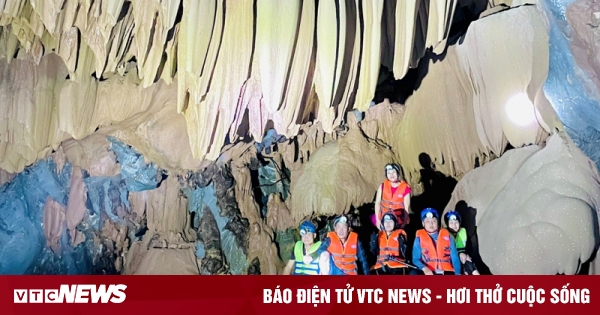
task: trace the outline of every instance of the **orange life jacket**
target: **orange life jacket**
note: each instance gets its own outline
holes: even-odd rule
[[[395,193],[392,195],[392,189],[391,182],[386,179],[382,184],[381,211],[381,217],[383,214],[391,212],[396,216],[399,225],[408,224],[408,215],[405,220],[405,211],[404,199],[408,185],[405,181],[401,181],[400,185],[396,187]]]
[[[343,244],[335,232],[333,231],[327,234],[331,241],[328,250],[332,256],[335,265],[347,275],[357,275],[357,263],[358,239],[358,235],[354,232],[350,232],[347,239],[346,244]]]
[[[426,230],[422,229],[417,231],[416,236],[419,240],[420,244],[422,261],[429,269],[435,273],[437,271],[446,271],[453,272],[454,270],[451,260],[451,254],[450,250],[451,246],[450,235],[448,230],[442,228],[439,232],[436,244],[435,245],[432,238]]]
[[[406,233],[403,229],[399,229],[392,232],[388,238],[386,231],[380,231],[378,237],[379,251],[376,264],[370,270],[382,268],[384,264],[390,268],[407,268],[407,266],[395,261],[386,260],[386,256],[389,255],[399,257],[404,261],[405,259],[402,255],[399,250],[400,242],[400,237],[404,237],[406,242],[407,237]]]

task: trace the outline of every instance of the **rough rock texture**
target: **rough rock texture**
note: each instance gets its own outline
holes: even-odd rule
[[[163,247],[161,242],[154,238],[152,234],[147,234],[142,241],[133,243],[127,254],[126,264],[123,274],[149,274],[188,275],[199,275],[199,269],[193,247],[193,245],[185,248],[170,248],[167,246]]]
[[[16,175],[15,173],[10,173],[2,169],[0,169],[0,185],[2,185],[13,180]]]
[[[366,138],[358,127],[355,118],[349,114],[348,119],[348,130],[346,134],[335,141],[327,143],[317,150],[305,166],[302,174],[292,187],[292,215],[295,225],[299,224],[302,220],[315,214],[328,216],[348,212],[351,206],[356,207],[373,201],[378,186],[381,182],[382,170],[386,164],[393,161],[393,154],[386,146],[372,139]]]
[[[71,239],[72,244],[76,243],[77,232],[76,227],[80,224],[84,217],[86,211],[87,191],[82,176],[84,175],[80,167],[74,166],[72,171],[69,194],[69,198],[66,209],[66,228],[68,229]]]
[[[196,239],[196,234],[190,227],[190,215],[187,209],[187,202],[180,193],[180,184],[176,177],[168,176],[157,189],[129,193],[131,208],[137,213],[136,217],[145,214],[147,221],[147,231],[142,240],[132,244],[127,261],[131,261],[126,270],[126,274],[150,274],[154,273],[187,274],[192,266],[195,266],[197,275],[196,259],[188,260],[189,253],[194,253],[194,243]],[[169,262],[170,266],[161,266],[161,264]],[[154,250],[158,247],[162,250]]]
[[[57,55],[51,54],[41,58],[39,65],[29,58],[12,60],[10,64],[0,60],[0,94],[13,95],[5,105],[0,108],[0,156],[0,168],[10,172],[19,172],[36,160],[44,157],[66,140],[65,146],[73,146],[71,138],[80,140],[81,152],[65,153],[82,163],[91,157],[103,140],[85,138],[95,131],[102,135],[111,135],[125,141],[162,168],[175,172],[198,169],[201,162],[192,156],[184,117],[176,113],[176,87],[160,81],[147,88],[142,88],[134,68],[122,76],[115,76],[99,81],[90,76],[78,81],[63,80],[68,75],[64,65]],[[20,91],[11,94],[11,90]]]
[[[598,122],[600,118],[600,92],[594,78],[597,77],[594,53],[597,49],[598,33],[593,25],[595,23],[592,17],[594,5],[587,1],[559,0],[561,1],[545,1],[544,6],[549,23],[550,43],[550,58],[548,78],[544,86],[544,90],[564,128],[576,145],[600,167],[600,130]]]
[[[136,137],[143,137],[145,143],[151,143],[162,124],[169,124],[168,134],[184,127],[189,135],[188,145],[180,151],[138,147],[148,156],[157,155],[156,163],[163,159],[163,168],[175,168],[218,157],[227,138],[232,141],[250,136],[260,141],[271,123],[279,133],[292,137],[311,114],[328,133],[341,123],[346,109],[368,109],[377,83],[381,52],[383,1],[343,1],[338,5],[332,2],[260,0],[256,5],[256,20],[254,14],[255,1],[245,0],[227,2],[180,0],[57,1],[23,0],[2,2],[0,8],[0,55],[4,77],[16,78],[15,83],[0,81],[0,92],[16,88],[28,91],[12,99],[14,104],[5,107],[0,119],[15,120],[0,135],[5,135],[9,131],[17,137],[0,136],[0,168],[17,173],[69,137],[81,139],[101,127],[152,108],[143,98],[155,96],[151,91],[142,95],[131,91],[133,86],[163,92],[165,85],[172,85],[170,101],[176,102],[176,112],[185,115],[186,127],[159,119],[142,122],[140,128],[130,125],[118,137],[132,143]],[[434,47],[437,54],[443,51],[457,1],[416,1],[396,6],[388,18],[396,22],[393,67],[398,79],[417,62],[427,48]],[[181,147],[186,139],[182,136],[174,137]],[[15,104],[30,109],[16,113]],[[30,134],[24,126],[37,126]],[[117,84],[99,82],[100,77]],[[175,115],[172,120],[181,120],[181,115]]]
[[[49,196],[48,197],[45,204],[43,210],[44,217],[43,223],[46,241],[46,245],[51,248],[55,252],[59,252],[60,248],[60,238],[65,228],[65,210],[64,206],[57,202]]]
[[[109,150],[110,143],[105,136],[95,133],[81,140],[70,139],[63,142],[60,147],[65,153],[67,161],[80,168],[85,170],[91,177],[104,176],[116,176],[119,172],[119,167],[117,163],[115,154]]]
[[[566,16],[573,31],[573,35],[571,39],[571,47],[574,58],[580,68],[587,72],[599,91],[600,91],[600,2],[593,0],[577,0],[567,7]]]
[[[145,211],[148,222],[148,233],[154,234],[159,233],[170,243],[175,243],[187,241],[195,241],[195,234],[190,228],[190,224],[189,213],[187,212],[185,199],[180,193],[180,185],[176,177],[168,176],[160,185],[157,189],[129,193],[130,203],[135,212],[142,213]]]
[[[561,126],[554,116],[554,111],[543,95],[543,85],[547,75],[548,53],[548,37],[542,10],[534,6],[522,6],[491,15],[472,23],[464,37],[455,45],[449,47],[441,57],[429,55],[421,61],[427,74],[420,82],[418,88],[402,105],[385,103],[369,108],[360,124],[367,134],[388,144],[394,152],[396,161],[402,165],[409,183],[414,186],[418,183],[421,166],[419,159],[421,153],[427,153],[438,170],[451,176],[460,177],[473,168],[477,161],[484,163],[502,154],[508,142],[515,147],[540,143],[553,128]],[[533,121],[521,126],[509,118],[505,107],[512,97],[521,93],[528,102],[516,104],[526,109],[521,115],[538,113]]]
[[[252,261],[258,258],[258,263],[260,267],[260,274],[277,274],[283,267],[283,263],[278,255],[273,229],[262,220],[260,209],[254,198],[254,193],[253,189],[250,169],[257,169],[256,148],[252,146],[245,145],[242,143],[229,149],[231,150],[226,156],[231,157],[231,168],[235,183],[235,195],[242,216],[247,219],[249,223],[248,248],[248,261]]]
[[[458,182],[446,207],[444,212],[455,209],[458,202],[462,200],[468,201],[468,206],[477,209],[477,221],[479,221],[486,210],[496,197],[496,193],[503,189],[515,174],[524,162],[535,153],[541,149],[541,146],[533,145],[522,148],[510,150],[506,152],[499,158],[487,163],[482,167],[473,170],[469,172]]]
[[[202,260],[202,274],[242,274],[246,272],[249,262],[247,258],[249,226],[248,220],[242,216],[235,192],[235,184],[228,161],[221,160],[207,165],[205,169],[181,179],[185,186],[183,192],[188,198],[188,211],[194,215],[193,226],[197,229],[199,240],[197,247],[197,257]]]
[[[585,261],[590,251],[589,220],[575,233],[566,227],[538,229],[545,221],[517,192],[515,178],[523,176],[522,182],[539,180],[525,175],[523,167],[553,146],[541,149],[548,135],[563,128],[542,88],[549,72],[548,30],[542,9],[525,0],[461,1],[302,1],[250,0],[228,1],[161,0],[143,1],[19,0],[0,2],[0,95],[9,95],[0,107],[0,185],[0,214],[0,272],[19,273],[228,274],[278,274],[295,240],[297,224],[304,219],[342,213],[373,202],[385,162],[399,162],[415,194],[420,194],[421,156],[427,154],[438,170],[457,178],[467,174],[455,191],[451,204],[465,198],[478,210],[483,239],[488,243],[498,221],[514,230],[484,254],[496,273],[574,273],[578,257]],[[578,19],[589,8],[590,0],[580,0],[568,12],[574,29],[573,50],[579,63],[595,72],[596,15]],[[374,105],[373,96],[387,70],[387,78],[396,79],[402,101]],[[549,235],[544,233],[563,233],[558,246],[574,249],[556,259],[531,240]],[[580,159],[563,157],[565,151],[554,150],[560,164],[539,168],[553,181],[562,170]],[[497,194],[515,196],[508,212],[525,209],[508,217],[494,217],[503,209]],[[532,269],[518,270],[511,259],[522,249]],[[459,15],[478,19],[462,35],[462,26],[450,27]],[[508,103],[533,120],[521,125],[506,108]],[[558,205],[574,192],[557,184]],[[585,204],[572,205],[573,218],[585,218]],[[530,253],[541,253],[551,264],[539,266]],[[597,174],[592,171],[580,177],[594,187]],[[26,244],[32,245],[13,257],[8,252]],[[481,185],[479,176],[497,179],[488,185]],[[514,251],[514,236],[526,244]],[[29,165],[51,155],[51,162]],[[525,148],[504,152],[508,144]],[[468,171],[485,163],[479,174]],[[591,200],[588,209],[597,209],[597,201]],[[494,193],[476,191],[483,186]]]
[[[459,184],[448,207],[452,208],[455,200],[465,200],[468,205],[477,209],[479,245],[482,258],[493,274],[576,274],[581,263],[588,261],[600,242],[598,213],[600,208],[600,176],[593,162],[583,154],[565,134],[561,133],[551,136],[543,149],[534,147],[519,149],[469,173]],[[502,172],[506,173],[490,184],[490,173],[498,174]]]

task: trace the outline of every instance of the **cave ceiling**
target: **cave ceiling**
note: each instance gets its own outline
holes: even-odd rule
[[[4,96],[15,90],[4,106],[0,134],[0,169],[16,174],[35,161],[46,156],[67,139],[80,140],[95,132],[114,135],[142,151],[145,157],[160,164],[163,168],[177,171],[198,169],[204,160],[216,160],[225,144],[252,140],[261,142],[266,131],[272,129],[288,138],[299,134],[302,124],[315,123],[328,134],[345,122],[346,113],[353,110],[364,112],[372,106],[382,66],[393,73],[393,79],[400,80],[421,63],[436,63],[433,57],[447,54],[448,41],[481,12],[492,7],[518,6],[536,1],[311,1],[179,1],[92,1],[70,0],[44,1],[0,1],[0,54],[4,81],[0,85]],[[500,155],[508,140],[496,134],[491,142],[481,126],[477,126],[481,144],[473,145],[487,155]],[[474,156],[470,151],[455,172],[459,174],[471,169]],[[443,149],[436,148],[435,157],[456,155]],[[447,100],[448,91],[437,98]],[[516,146],[522,141],[512,136]],[[424,102],[437,101],[425,97]]]
[[[399,162],[416,196],[423,196],[420,171],[433,164],[438,172],[461,181],[436,208],[450,210],[459,199],[477,207],[484,255],[494,273],[576,273],[597,248],[597,237],[587,232],[597,226],[597,210],[600,205],[600,177],[593,163],[600,166],[599,45],[600,6],[596,0],[338,0],[334,1],[226,0],[0,0],[0,189],[0,244],[0,273],[55,273],[90,272],[88,266],[78,266],[81,257],[94,257],[95,273],[276,274],[287,256],[281,255],[293,238],[292,231],[302,219],[345,213],[372,202],[386,163]],[[556,251],[549,255],[537,240],[557,236]],[[500,247],[511,248],[520,239],[529,240],[517,251],[508,254]],[[525,256],[530,264],[524,269],[516,263],[515,255]],[[559,221],[565,207],[570,207],[570,220]],[[28,249],[15,256],[7,254],[26,245]],[[493,232],[503,228],[503,238]],[[93,249],[103,244],[102,253]]]

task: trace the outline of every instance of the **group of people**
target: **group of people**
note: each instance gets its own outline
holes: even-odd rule
[[[359,239],[358,234],[351,229],[348,217],[343,214],[333,219],[333,231],[329,232],[322,241],[317,241],[317,227],[310,221],[303,221],[299,227],[301,241],[296,242],[290,258],[282,273],[288,275],[356,275],[360,274],[391,275],[414,275],[418,274],[431,275],[479,275],[478,271],[467,252],[467,234],[465,228],[461,227],[461,215],[455,211],[448,211],[444,216],[446,228],[440,227],[440,216],[437,210],[430,208],[424,209],[420,215],[421,223],[423,228],[416,231],[411,257],[407,257],[408,239],[405,227],[409,223],[410,203],[410,188],[402,177],[399,166],[395,164],[387,164],[385,170],[387,179],[378,189],[373,220],[379,231],[371,236],[370,250],[376,257],[375,265],[369,266],[366,252]]]

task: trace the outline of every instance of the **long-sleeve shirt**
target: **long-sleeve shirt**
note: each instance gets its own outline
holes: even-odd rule
[[[412,256],[412,263],[417,267],[422,270],[426,265],[422,261],[422,250],[420,244],[419,238],[415,238],[413,246]],[[457,250],[456,245],[452,237],[450,237],[450,249],[451,261],[454,271],[456,275],[461,275],[461,263],[458,254]],[[436,243],[439,235],[439,231],[432,234],[429,234],[434,240]]]
[[[371,253],[373,253],[373,255],[378,256],[379,254],[380,249],[379,244],[379,235],[378,233],[374,233],[371,240],[370,247]],[[403,259],[407,259],[409,258],[405,257],[406,253],[406,241],[402,235],[399,237],[403,240],[398,241],[398,251]]]
[[[369,273],[369,267],[366,253],[360,241],[361,240],[357,240],[357,264],[362,270],[364,275],[368,275]],[[322,241],[321,245],[317,251],[317,253],[319,256],[322,252],[327,251],[331,243],[331,239],[328,237],[324,237],[326,238]]]

